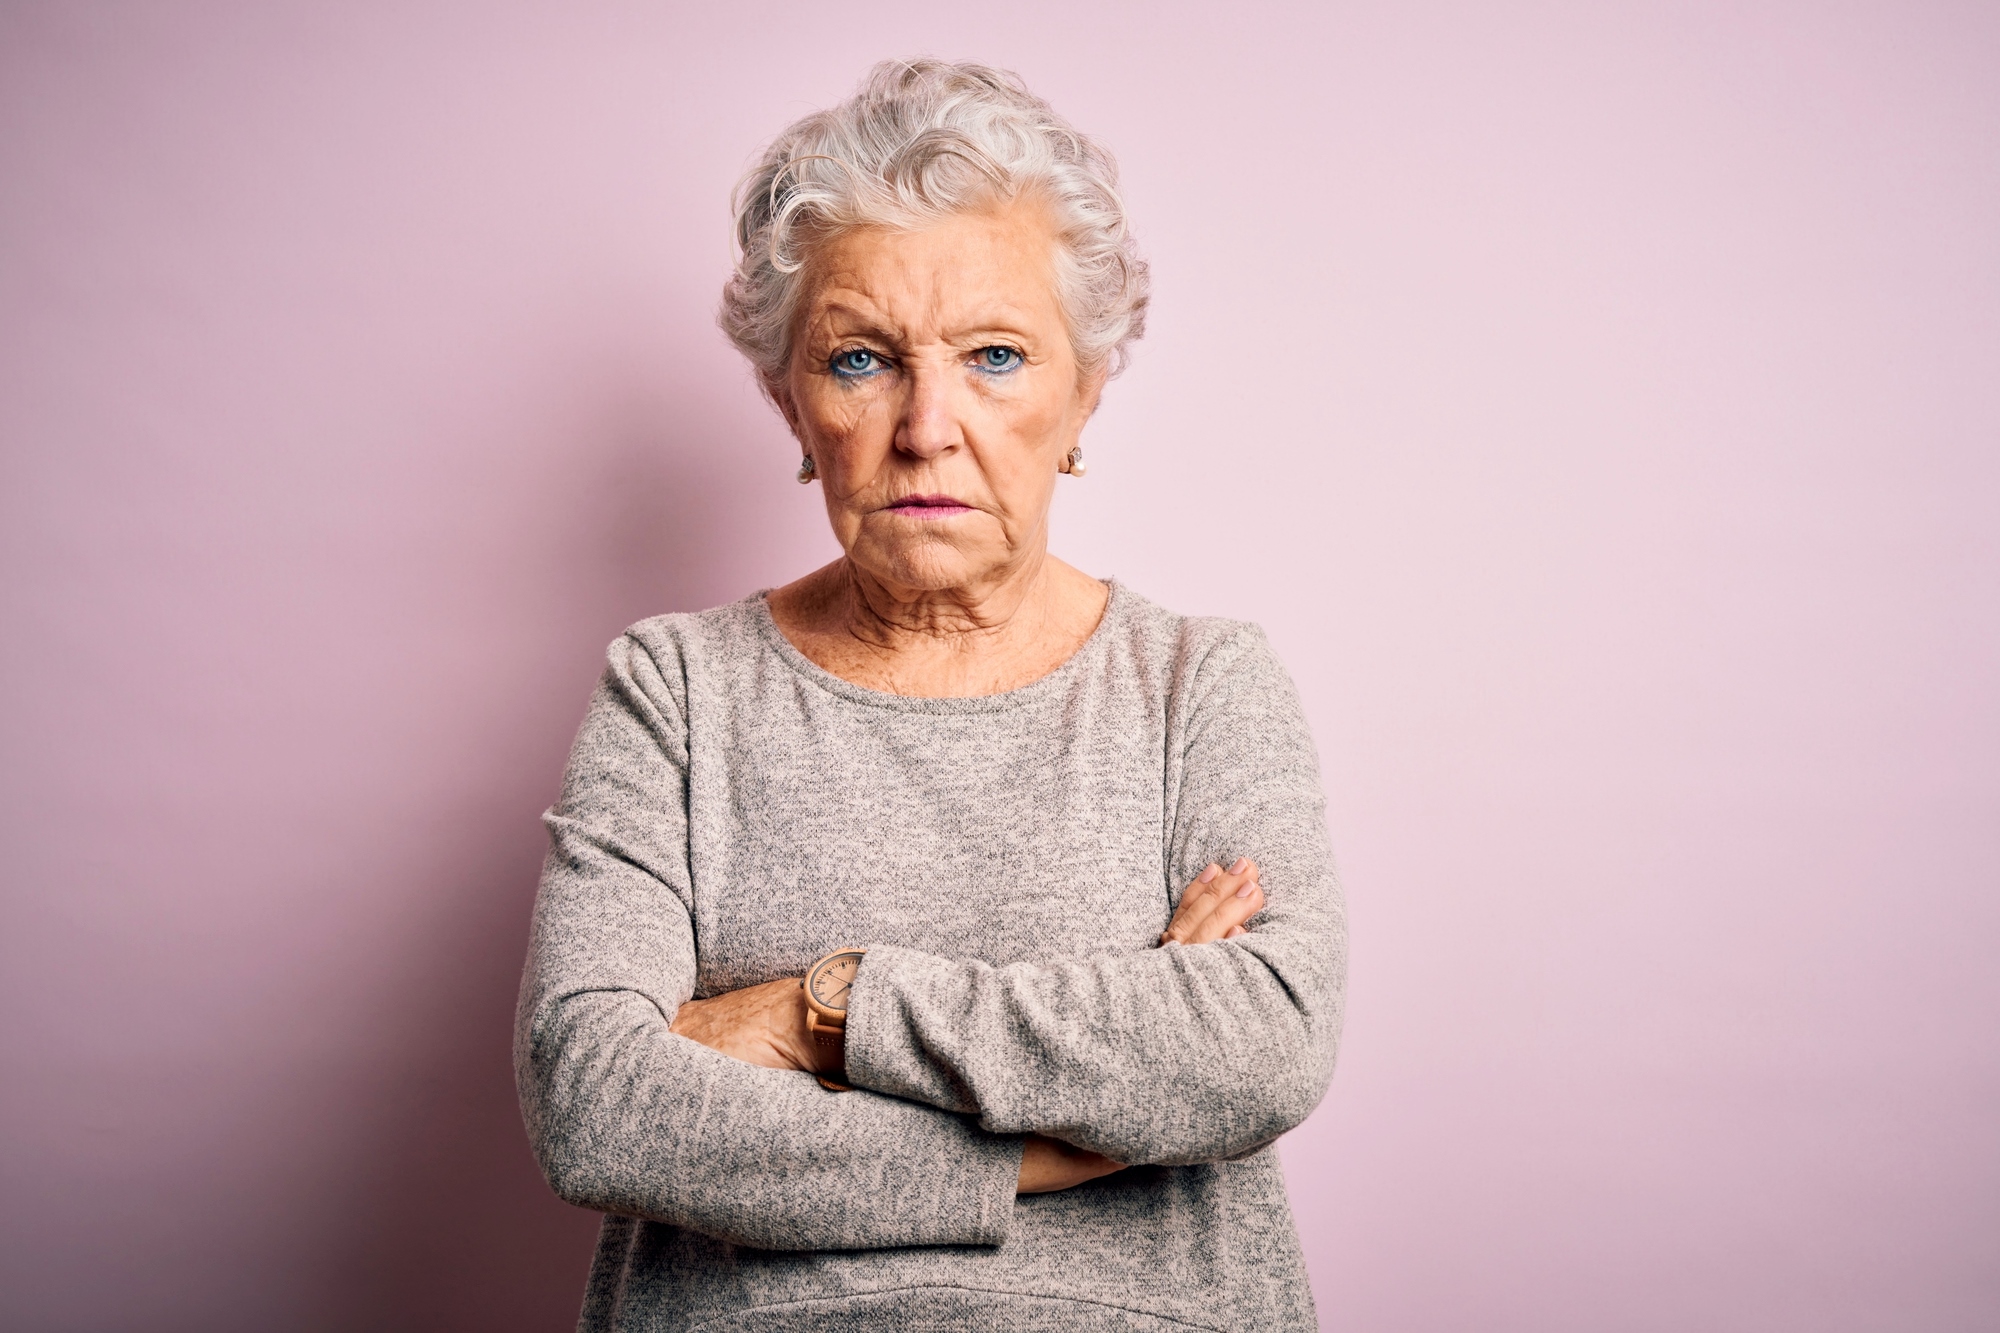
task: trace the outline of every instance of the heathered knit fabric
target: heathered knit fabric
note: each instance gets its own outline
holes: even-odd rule
[[[564,1199],[607,1213],[581,1316],[581,1329],[780,1333],[814,1330],[1307,1330],[1315,1318],[1272,1141],[1310,1113],[1329,1082],[1341,1018],[1346,941],[1312,744],[1292,685],[1253,625],[1174,616],[1114,583],[1102,623],[1070,661],[1024,689],[978,698],[918,699],[858,688],[812,664],[778,632],[761,595],[711,611],[642,621],[612,645],[556,804],[517,1025],[516,1062],[525,1119],[542,1169]],[[681,1002],[800,973],[826,951],[851,944],[869,949],[850,997],[847,1094],[824,1091],[810,1075],[751,1067],[668,1032]],[[1246,937],[1191,947],[1156,947],[1182,888],[1207,865],[1242,855],[1258,859],[1268,905]],[[1136,1165],[1070,1191],[1015,1197],[1022,1134],[1049,1134]]]

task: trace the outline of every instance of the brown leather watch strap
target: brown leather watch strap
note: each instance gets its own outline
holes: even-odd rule
[[[866,949],[847,946],[828,953],[810,967],[800,982],[807,1009],[807,1022],[817,1062],[825,1072],[816,1073],[819,1083],[832,1090],[850,1090],[848,1085],[829,1074],[845,1077],[845,1045],[846,999]]]
[[[816,1050],[825,1065],[831,1065],[831,1072],[844,1075],[844,1024],[836,1024],[809,1010],[807,1016],[808,1027]],[[851,1090],[851,1086],[830,1077],[828,1072],[818,1072],[815,1076],[824,1087],[837,1091]]]

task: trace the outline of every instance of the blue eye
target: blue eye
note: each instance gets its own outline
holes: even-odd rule
[[[1002,373],[1013,370],[1023,363],[1024,357],[1016,348],[998,345],[981,348],[974,355],[974,364],[983,371]]]
[[[858,377],[872,373],[882,368],[881,359],[874,353],[864,348],[850,348],[835,353],[830,361],[830,367],[834,374],[845,377]]]

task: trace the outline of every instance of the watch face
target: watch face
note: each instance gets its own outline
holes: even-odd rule
[[[807,977],[808,990],[814,1000],[828,1010],[844,1012],[847,1006],[849,992],[863,957],[862,951],[854,950],[835,954],[819,963]]]

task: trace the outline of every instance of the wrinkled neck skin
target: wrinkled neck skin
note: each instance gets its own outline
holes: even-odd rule
[[[1068,659],[1098,625],[1111,591],[1099,581],[1050,554],[1042,541],[975,584],[950,588],[908,588],[891,583],[844,556],[770,595],[771,615],[804,654],[838,677],[872,689],[935,699],[1002,693],[1039,680]]]
[[[960,654],[976,655],[1006,643],[1011,637],[1039,631],[1049,619],[1051,557],[1041,539],[1011,562],[975,584],[941,589],[900,587],[844,557],[830,566],[841,604],[843,630],[858,641],[890,652],[933,647]]]
[[[965,697],[998,693],[1032,683],[1066,661],[1094,632],[1108,601],[1108,587],[1048,553],[1040,541],[993,576],[967,586],[938,589],[898,587],[843,557],[770,596],[772,616],[789,638],[809,659],[836,675],[868,688],[921,697]]]

